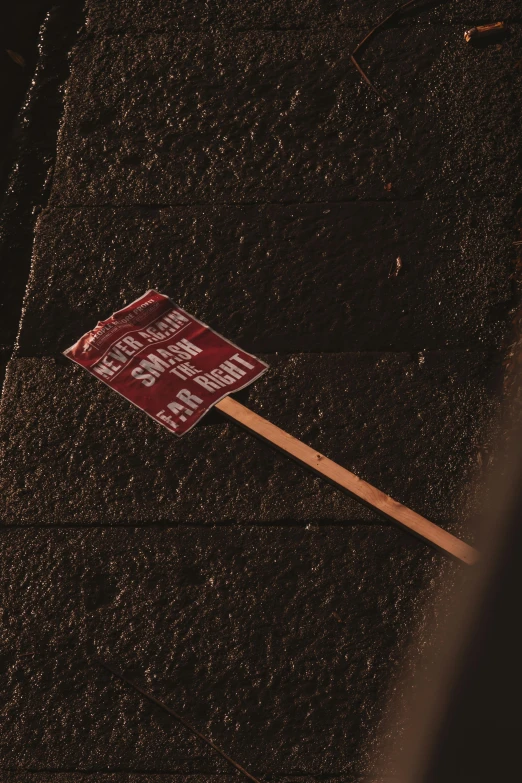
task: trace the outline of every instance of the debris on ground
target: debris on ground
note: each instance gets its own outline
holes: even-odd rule
[[[200,732],[181,716],[171,708],[156,698],[120,672],[111,665],[102,660],[97,659],[97,663],[107,670],[117,678],[131,686],[145,698],[153,703],[165,711],[173,717],[193,734],[204,742],[253,783],[260,783],[260,781],[218,747],[208,738]]]
[[[467,43],[474,41],[485,39],[496,36],[505,32],[505,22],[497,22],[490,24],[471,28],[464,33],[464,37]]]
[[[419,0],[408,0],[397,8],[371,30],[357,45],[350,55],[350,59],[356,69],[366,83],[379,98],[385,102],[385,98],[376,88],[360,65],[355,57],[360,50],[363,49],[379,30],[394,19],[399,14],[417,2]]]
[[[402,260],[400,256],[398,256],[395,261],[391,265],[389,273],[389,277],[397,277],[402,268]]]

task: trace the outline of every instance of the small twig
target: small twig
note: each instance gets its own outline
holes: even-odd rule
[[[229,756],[172,709],[149,693],[108,664],[100,659],[93,659],[100,665],[106,669],[118,678],[129,685],[137,691],[144,697],[161,708],[173,717],[193,734],[207,744],[253,783],[262,783],[248,772],[239,764],[229,757]]]
[[[355,67],[363,79],[376,95],[385,103],[385,98],[377,89],[370,80],[353,55],[350,55],[350,58]]]
[[[356,47],[353,52],[354,55],[374,36],[376,32],[399,13],[420,0],[410,0],[397,8],[383,20],[374,27],[360,42]]]
[[[397,15],[408,7],[421,0],[408,0],[408,1],[396,9],[383,20],[374,27],[359,43],[350,55],[350,59],[368,86],[377,94],[379,98],[385,102],[385,99],[373,84],[357,61],[355,56],[370,40],[377,32]]]

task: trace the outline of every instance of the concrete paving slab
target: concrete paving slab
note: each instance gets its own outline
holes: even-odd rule
[[[6,525],[191,524],[289,524],[370,522],[376,518],[360,505],[232,425],[221,423],[218,412],[213,412],[185,438],[179,440],[84,371],[67,361],[23,359],[12,362],[8,369],[1,416],[2,468],[2,519]],[[483,354],[462,352],[415,355],[392,353],[265,355],[271,371],[245,393],[244,401],[262,415],[415,510],[455,532],[461,533],[469,511],[465,497],[477,469],[478,451],[483,446],[494,409],[488,384],[492,365]]]
[[[53,355],[66,349],[99,320],[151,288],[170,294],[175,301],[245,348],[261,352],[269,351],[414,350],[450,347],[499,348],[509,326],[507,314],[512,304],[509,258],[513,256],[510,200],[500,199],[479,203],[452,202],[366,203],[163,208],[159,209],[50,209],[39,220],[18,347],[20,355]],[[403,266],[395,277],[398,256]]]
[[[87,779],[87,783],[231,783],[232,779],[230,774],[203,775],[193,774],[175,774],[147,772],[118,772],[114,773],[98,772],[90,772]],[[82,771],[76,772],[0,772],[0,783],[86,783],[86,774]],[[315,779],[310,777],[297,778],[293,777],[282,779],[281,783],[314,783]]]
[[[117,772],[113,773],[97,772],[92,772],[87,773],[80,771],[67,773],[53,772],[48,773],[36,772],[0,773],[0,782],[5,783],[233,783],[240,778],[227,773],[211,775],[207,774],[199,775],[197,773],[177,774],[146,772]],[[323,783],[324,778],[320,776],[300,775],[276,776],[277,783]],[[400,783],[397,778],[385,777],[376,778],[358,778],[357,783]],[[348,780],[343,776],[333,777],[340,781]]]
[[[342,774],[343,782],[359,780],[365,747],[380,717],[390,683],[402,664],[407,644],[416,628],[421,628],[420,645],[427,642],[426,618],[431,610],[422,608],[441,563],[437,555],[426,549],[407,549],[389,530],[376,540],[371,529],[358,526],[345,529],[254,529],[238,531],[218,529],[2,531],[4,565],[0,578],[4,619],[2,662],[4,723],[0,743],[4,766],[10,770],[168,771],[216,774],[230,769],[181,727],[89,660],[101,655],[175,707],[238,761],[265,780],[266,775]]]
[[[177,774],[146,772],[118,772],[114,773],[98,772],[89,772],[87,777],[85,771],[77,772],[52,772],[48,773],[36,772],[0,772],[0,783],[235,783],[239,778],[226,773],[213,775],[192,773],[182,774]],[[276,778],[279,783],[322,783],[322,778],[314,776],[290,775]],[[380,778],[379,780],[367,779],[359,783],[398,783],[398,781],[390,779],[386,780]]]
[[[162,30],[187,29],[194,30],[219,25],[227,28],[252,29],[272,28],[293,29],[304,27],[311,28],[341,24],[362,26],[367,25],[369,29],[384,18],[401,4],[398,0],[381,0],[377,3],[366,0],[267,0],[251,0],[247,3],[236,0],[222,0],[211,4],[202,0],[177,0],[166,3],[159,3],[155,0],[138,0],[131,4],[122,0],[88,0],[86,4],[88,29],[106,33],[113,30],[124,31],[134,28],[141,32],[148,29]],[[399,22],[413,24],[431,22],[438,23],[467,22],[471,25],[496,21],[522,21],[522,15],[519,4],[514,0],[462,0],[457,3],[435,2],[420,4],[418,9],[403,14]]]
[[[385,30],[364,56],[363,64],[377,86],[388,93],[389,106],[385,106],[362,81],[348,57],[360,34],[353,28],[306,31],[126,35],[88,39],[75,52],[68,88],[51,199],[55,205],[143,204],[156,205],[194,203],[319,201],[473,195],[518,194],[522,183],[518,159],[521,70],[514,68],[522,38],[521,26],[515,26],[501,48],[476,49],[464,43],[461,27],[418,26]]]

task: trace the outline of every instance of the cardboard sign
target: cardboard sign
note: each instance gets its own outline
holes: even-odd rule
[[[209,409],[225,397],[249,385],[266,372],[268,366],[252,355],[243,351],[175,304],[166,296],[151,290],[95,327],[63,354],[84,368],[179,437],[188,432]]]
[[[227,417],[260,438],[388,518],[468,564],[474,564],[479,556],[475,549],[390,497],[233,399],[228,395],[247,386],[266,372],[267,365],[252,355],[243,351],[173,303],[168,297],[151,290],[95,327],[70,348],[64,354],[178,436],[185,434],[214,404]]]

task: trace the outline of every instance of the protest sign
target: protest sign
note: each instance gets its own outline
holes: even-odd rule
[[[267,365],[252,355],[243,351],[175,304],[166,296],[151,290],[95,327],[64,353],[69,358],[83,367],[178,436],[184,435],[222,398],[247,386],[267,371]]]
[[[154,291],[150,291],[95,327],[63,353],[141,409],[176,435],[185,435],[213,405],[225,416],[376,511],[465,563],[471,564],[477,561],[478,553],[474,548],[400,503],[244,406],[228,395],[249,385],[266,372],[266,364],[233,344],[178,306],[167,297]]]

